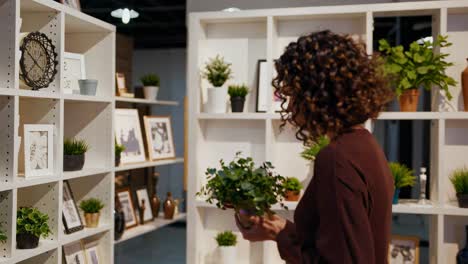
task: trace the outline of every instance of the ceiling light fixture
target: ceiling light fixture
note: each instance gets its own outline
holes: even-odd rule
[[[130,20],[135,18],[139,17],[139,13],[136,11],[132,9],[124,8],[125,9],[119,8],[121,9],[117,9],[111,12],[111,16],[117,18],[121,18],[123,23],[126,24],[128,24]]]
[[[224,9],[221,11],[228,12],[237,12],[242,10],[236,7],[230,7],[225,9]]]

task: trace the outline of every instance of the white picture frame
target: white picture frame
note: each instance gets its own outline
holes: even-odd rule
[[[83,54],[64,52],[63,67],[63,94],[79,94],[79,87],[78,80],[82,79],[86,79],[86,75],[85,58]]]
[[[53,142],[54,134],[54,125],[34,125],[28,124],[24,126],[24,136],[23,134],[24,142],[24,172],[25,178],[32,178],[46,176],[52,176],[54,173],[54,146]]]
[[[282,105],[282,101],[279,97],[275,95],[275,88],[271,84],[272,80],[268,76],[268,64],[266,60],[258,60],[258,71],[257,82],[258,80],[257,89],[257,107],[256,112],[268,112],[268,97],[269,97],[268,93],[272,92],[272,101],[271,106],[274,112],[279,112],[282,110],[281,105]]]
[[[65,263],[68,264],[82,264],[86,263],[86,258],[84,249],[82,244],[81,241],[79,241],[66,245],[63,246],[64,255]]]
[[[176,157],[174,144],[173,133],[170,116],[144,116],[145,129],[148,148],[149,158],[152,160],[157,160],[172,159]]]
[[[101,259],[98,245],[98,241],[91,241],[93,242],[89,242],[84,245],[84,249],[86,257],[86,263],[89,264],[99,264],[104,263]]]
[[[124,164],[142,162],[146,161],[145,151],[141,129],[138,111],[137,109],[115,109],[115,132],[116,140],[119,145],[123,145],[125,149],[121,154],[121,163]]]
[[[151,208],[150,200],[149,197],[148,192],[146,187],[141,188],[136,190],[137,201],[140,206],[140,204],[143,199],[145,201],[145,205],[146,207],[144,213],[143,222],[145,222],[145,223],[153,220],[154,218]],[[141,209],[139,205],[139,210],[141,210]]]

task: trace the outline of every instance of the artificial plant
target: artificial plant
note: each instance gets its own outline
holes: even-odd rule
[[[239,97],[244,98],[246,97],[249,92],[249,90],[247,86],[245,85],[230,85],[228,88],[228,93],[231,98]]]
[[[285,180],[283,185],[286,191],[296,192],[296,193],[301,191],[303,187],[301,183],[297,178],[293,177],[289,177]]]
[[[389,165],[392,175],[394,179],[394,183],[395,189],[399,189],[403,187],[410,186],[414,186],[415,182],[416,182],[416,178],[413,171],[403,164],[402,164],[395,162],[390,162]]]
[[[207,79],[214,87],[221,87],[226,81],[232,77],[232,75],[231,64],[224,61],[224,58],[218,55],[214,58],[208,60],[210,61],[205,65],[205,70],[203,73],[203,77]]]
[[[79,206],[81,210],[85,213],[91,214],[98,213],[100,212],[103,207],[104,209],[104,205],[101,200],[95,198],[91,198],[86,200],[81,201]]]
[[[116,142],[115,145],[115,155],[116,157],[121,155],[122,152],[125,151],[125,146],[123,145],[121,145]]]
[[[158,75],[154,74],[148,74],[141,77],[140,80],[142,82],[143,86],[155,86],[159,87],[160,83],[160,79]]]
[[[217,234],[217,235],[215,238],[218,244],[218,246],[223,247],[235,246],[237,243],[237,236],[231,231],[225,231]]]
[[[17,212],[17,234],[28,234],[33,235],[40,238],[41,237],[46,238],[50,235],[51,231],[48,224],[49,216],[43,213],[36,208],[26,207],[21,207]]]
[[[64,155],[81,155],[87,152],[89,148],[89,146],[86,142],[85,140],[71,139],[66,139],[64,142]]]
[[[463,195],[467,195],[468,193],[468,169],[466,168],[461,168],[456,170],[451,174],[450,180],[456,192],[456,194]]]

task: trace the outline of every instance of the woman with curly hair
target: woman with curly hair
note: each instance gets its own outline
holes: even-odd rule
[[[289,43],[284,53],[275,63],[277,77],[272,81],[277,93],[282,100],[282,126],[291,125],[297,129],[296,137],[305,143],[315,140],[324,135],[331,139],[331,143],[319,153],[315,160],[314,177],[305,192],[295,212],[294,223],[275,215],[268,217],[250,217],[254,227],[246,229],[241,226],[236,215],[236,221],[245,239],[252,241],[276,240],[280,255],[288,263],[329,263],[338,264],[357,263],[362,264],[387,263],[387,253],[390,234],[393,187],[393,181],[385,155],[372,135],[362,125],[369,119],[376,118],[385,105],[392,99],[393,95],[379,69],[378,59],[367,55],[364,45],[354,40],[350,36],[336,34],[329,31],[323,31],[300,37],[297,42]]]

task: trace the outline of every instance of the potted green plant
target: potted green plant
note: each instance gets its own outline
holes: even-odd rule
[[[206,174],[208,181],[197,194],[199,196],[204,196],[208,203],[213,204],[222,209],[230,208],[234,209],[242,225],[246,227],[250,227],[249,219],[251,215],[256,215],[261,216],[274,214],[270,207],[277,203],[284,207],[283,200],[285,191],[283,183],[286,178],[273,172],[274,167],[268,162],[263,163],[261,167],[256,167],[251,157],[243,158],[239,152],[235,156],[234,160],[227,164],[222,160],[220,161],[221,169],[208,168]]]
[[[0,243],[2,244],[6,242],[8,238],[5,232],[1,229],[0,230]]]
[[[243,112],[244,109],[245,99],[249,91],[248,87],[245,85],[232,85],[228,87],[228,93],[230,97],[231,104],[231,108],[232,112]]]
[[[399,98],[400,106],[400,110],[405,112],[412,111],[417,111],[419,92],[418,88],[422,86],[427,90],[431,90],[432,85],[438,87],[444,91],[448,100],[452,100],[452,96],[449,90],[449,86],[455,86],[457,82],[445,73],[446,69],[455,64],[445,61],[448,55],[445,53],[434,53],[432,49],[448,47],[452,44],[447,41],[447,36],[438,36],[433,42],[429,41],[424,41],[421,45],[416,41],[410,44],[409,50],[405,50],[402,45],[392,47],[385,38],[379,41],[379,51],[383,52],[385,62],[383,68],[385,73],[396,87],[396,94]]]
[[[124,145],[121,145],[116,142],[115,145],[115,166],[119,166],[121,162],[121,153],[126,150]]]
[[[229,231],[225,231],[217,234],[215,238],[217,242],[221,255],[221,264],[235,264],[236,262],[236,251],[237,237],[233,232]]]
[[[301,183],[297,178],[293,177],[288,177],[284,182],[285,193],[285,197],[286,201],[298,201],[300,197],[300,193],[303,187]]]
[[[212,113],[225,113],[226,109],[226,105],[227,89],[223,86],[227,80],[231,78],[232,76],[231,64],[224,61],[224,58],[218,55],[215,58],[209,59],[205,66],[205,70],[203,73],[203,77],[206,78],[213,87],[209,87],[207,90],[208,95],[207,112]]]
[[[75,171],[80,170],[83,168],[85,161],[85,153],[88,151],[89,147],[84,140],[70,139],[66,139],[64,142],[64,150],[63,171]]]
[[[393,204],[398,204],[399,198],[399,196],[401,188],[408,186],[414,186],[415,182],[416,182],[416,178],[413,171],[403,164],[402,164],[395,162],[390,162],[389,165],[392,175],[394,179],[394,187],[395,187],[393,200]]]
[[[317,140],[313,142],[309,142],[301,153],[301,157],[302,157],[307,160],[314,161],[319,152],[324,148],[330,144],[330,139],[326,136],[320,136]]]
[[[459,205],[462,208],[468,208],[468,169],[466,168],[462,168],[454,171],[451,176],[450,179],[451,182],[454,187]]]
[[[158,75],[154,74],[148,74],[141,77],[140,80],[142,82],[143,86],[143,91],[145,99],[152,100],[156,100],[157,98],[158,93],[160,84],[160,79]]]
[[[104,208],[104,205],[101,200],[95,198],[92,198],[81,201],[79,206],[82,211],[84,212],[86,227],[90,228],[94,228],[98,226],[99,224],[100,215],[100,211]]]
[[[48,224],[49,216],[43,213],[36,208],[26,207],[21,207],[17,212],[17,233],[16,237],[18,249],[32,249],[37,247],[39,242],[40,237],[46,238],[50,235],[51,231]]]

